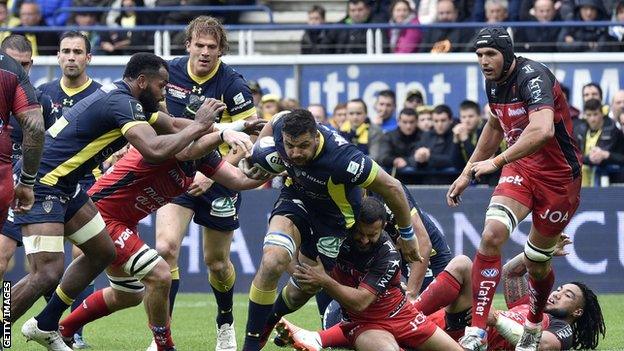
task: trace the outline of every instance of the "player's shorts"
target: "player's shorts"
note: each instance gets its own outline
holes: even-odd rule
[[[294,191],[287,187],[283,187],[271,213],[271,217],[278,215],[285,216],[293,222],[299,231],[301,236],[301,240],[300,253],[313,261],[319,256],[325,268],[329,270],[333,267],[335,260],[338,255],[341,245],[347,235],[347,229],[335,226],[331,226],[334,222],[328,219],[322,220],[317,218],[313,212],[307,210],[302,201],[298,199]]]
[[[0,225],[5,222],[8,215],[8,211],[12,202],[14,193],[13,172],[11,163],[4,163],[0,162],[0,189],[3,189],[0,192]]]
[[[7,218],[2,227],[0,233],[2,235],[12,239],[17,242],[17,246],[23,246],[22,240],[21,227],[14,223],[14,215],[11,209],[9,209]]]
[[[581,177],[571,181],[560,181],[528,174],[514,163],[503,166],[499,182],[492,196],[505,196],[520,202],[532,211],[533,224],[540,234],[547,236],[555,236],[561,234],[579,206],[580,199]]]
[[[136,226],[132,227],[124,223],[105,218],[106,228],[114,244],[116,253],[116,258],[110,265],[114,267],[122,267],[127,262],[129,258],[140,250],[145,244],[138,234]]]
[[[229,189],[215,182],[205,193],[199,196],[193,196],[185,193],[173,199],[171,203],[194,210],[194,222],[202,226],[219,231],[226,232],[232,231],[240,227],[238,214],[241,204],[242,198],[240,193]]]
[[[352,346],[360,335],[367,330],[384,330],[392,334],[399,345],[403,348],[417,348],[429,339],[433,335],[437,328],[437,326],[411,304],[407,302],[396,317],[381,319],[369,322],[341,322],[340,327]]]
[[[35,196],[35,201],[31,210],[24,214],[15,214],[15,224],[22,225],[36,223],[67,223],[89,200],[87,193],[78,186],[73,194],[67,194],[55,188],[36,183],[34,188]]]

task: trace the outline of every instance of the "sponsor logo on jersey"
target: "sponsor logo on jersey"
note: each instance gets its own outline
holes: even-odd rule
[[[510,183],[516,185],[521,185],[523,178],[518,175],[513,176],[501,177],[500,176],[499,183],[499,184],[506,183]]]
[[[481,275],[486,278],[491,278],[495,277],[499,274],[499,270],[495,268],[489,268],[481,270]]]
[[[245,99],[242,92],[240,92],[234,96],[233,99],[234,104],[239,105],[245,102]]]
[[[70,99],[64,98],[62,102],[63,105],[66,106],[73,106],[73,99]]]
[[[534,72],[534,69],[528,64],[526,64],[526,65],[522,67],[522,69],[526,74]]]
[[[344,238],[329,236],[331,237],[323,237],[318,240],[317,245],[317,249],[319,253],[324,255],[330,258],[335,258],[338,256],[342,242],[344,241]]]
[[[475,313],[481,316],[483,316],[485,312],[485,306],[490,305],[491,299],[487,297],[488,294],[491,289],[496,287],[496,281],[484,280],[479,285],[477,296],[477,302],[475,308]],[[481,272],[482,276],[485,270],[482,270]]]
[[[212,204],[210,214],[216,217],[231,217],[236,215],[236,209],[235,205],[237,201],[237,195],[232,197],[221,197],[216,199],[212,201]]]
[[[137,121],[144,121],[147,119],[146,118],[143,107],[142,106],[139,102],[135,101],[129,101],[131,109],[133,119]]]
[[[201,95],[202,93],[203,88],[198,86],[195,86],[195,84],[192,88],[192,92],[196,94]]]
[[[529,81],[529,89],[531,93],[532,99],[533,104],[542,100],[542,94],[541,83],[543,82],[539,76],[534,78]]]
[[[520,107],[518,108],[512,108],[508,109],[508,114],[510,117],[514,117],[523,116],[527,113],[524,107]]]
[[[347,172],[353,174],[351,175],[356,175],[360,167],[358,163],[353,161],[350,161],[347,167]]]
[[[126,241],[131,237],[133,233],[130,229],[126,228],[122,234],[114,241],[114,244],[119,246],[119,247],[123,249],[125,246]]]
[[[566,211],[567,212],[555,211],[550,210],[552,209],[548,209],[543,213],[538,216],[543,219],[548,219],[550,222],[555,223],[563,222],[568,221],[569,217],[569,213]]]

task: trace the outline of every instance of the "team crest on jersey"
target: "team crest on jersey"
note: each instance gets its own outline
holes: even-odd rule
[[[46,213],[50,213],[52,209],[53,205],[53,202],[48,200],[42,202],[42,206],[44,210]]]
[[[317,245],[317,249],[319,253],[324,255],[330,258],[336,258],[338,255],[344,238],[334,237],[323,237],[318,240]]]
[[[143,107],[139,102],[135,101],[131,101],[128,103],[130,103],[132,114],[133,119],[137,121],[144,121],[147,119],[146,118]]]

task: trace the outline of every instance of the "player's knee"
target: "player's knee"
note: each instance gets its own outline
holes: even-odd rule
[[[445,270],[450,271],[453,273],[457,272],[459,274],[463,276],[470,273],[472,269],[472,260],[468,256],[464,255],[458,255],[453,258]]]
[[[116,309],[120,309],[132,307],[139,305],[143,300],[144,295],[144,291],[130,292],[126,292],[113,289],[111,305],[116,307]]]
[[[204,261],[210,273],[214,274],[218,274],[228,269],[230,262],[228,257],[219,257],[217,258],[213,257],[209,257],[206,255],[204,255]]]
[[[163,260],[160,261],[150,272],[142,281],[146,285],[154,289],[166,289],[168,290],[171,285],[171,274],[169,265]]]
[[[167,237],[163,236],[161,241],[160,238],[156,242],[156,250],[159,254],[162,257],[168,262],[177,261],[177,257],[180,245],[173,240],[169,240]]]
[[[42,291],[48,291],[56,287],[59,283],[61,279],[63,274],[64,268],[61,260],[61,264],[50,264],[43,267],[33,274],[33,279],[36,284],[40,287]]]
[[[489,225],[483,229],[481,242],[481,246],[487,249],[492,249],[497,250],[501,248],[505,242],[507,238],[506,233],[502,232],[493,226]]]

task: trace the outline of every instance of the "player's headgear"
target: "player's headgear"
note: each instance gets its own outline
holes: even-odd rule
[[[487,27],[480,30],[474,43],[474,47],[475,51],[480,48],[489,47],[498,50],[503,55],[504,61],[501,77],[504,77],[509,71],[515,57],[513,49],[513,42],[511,37],[507,31],[502,27]]]

